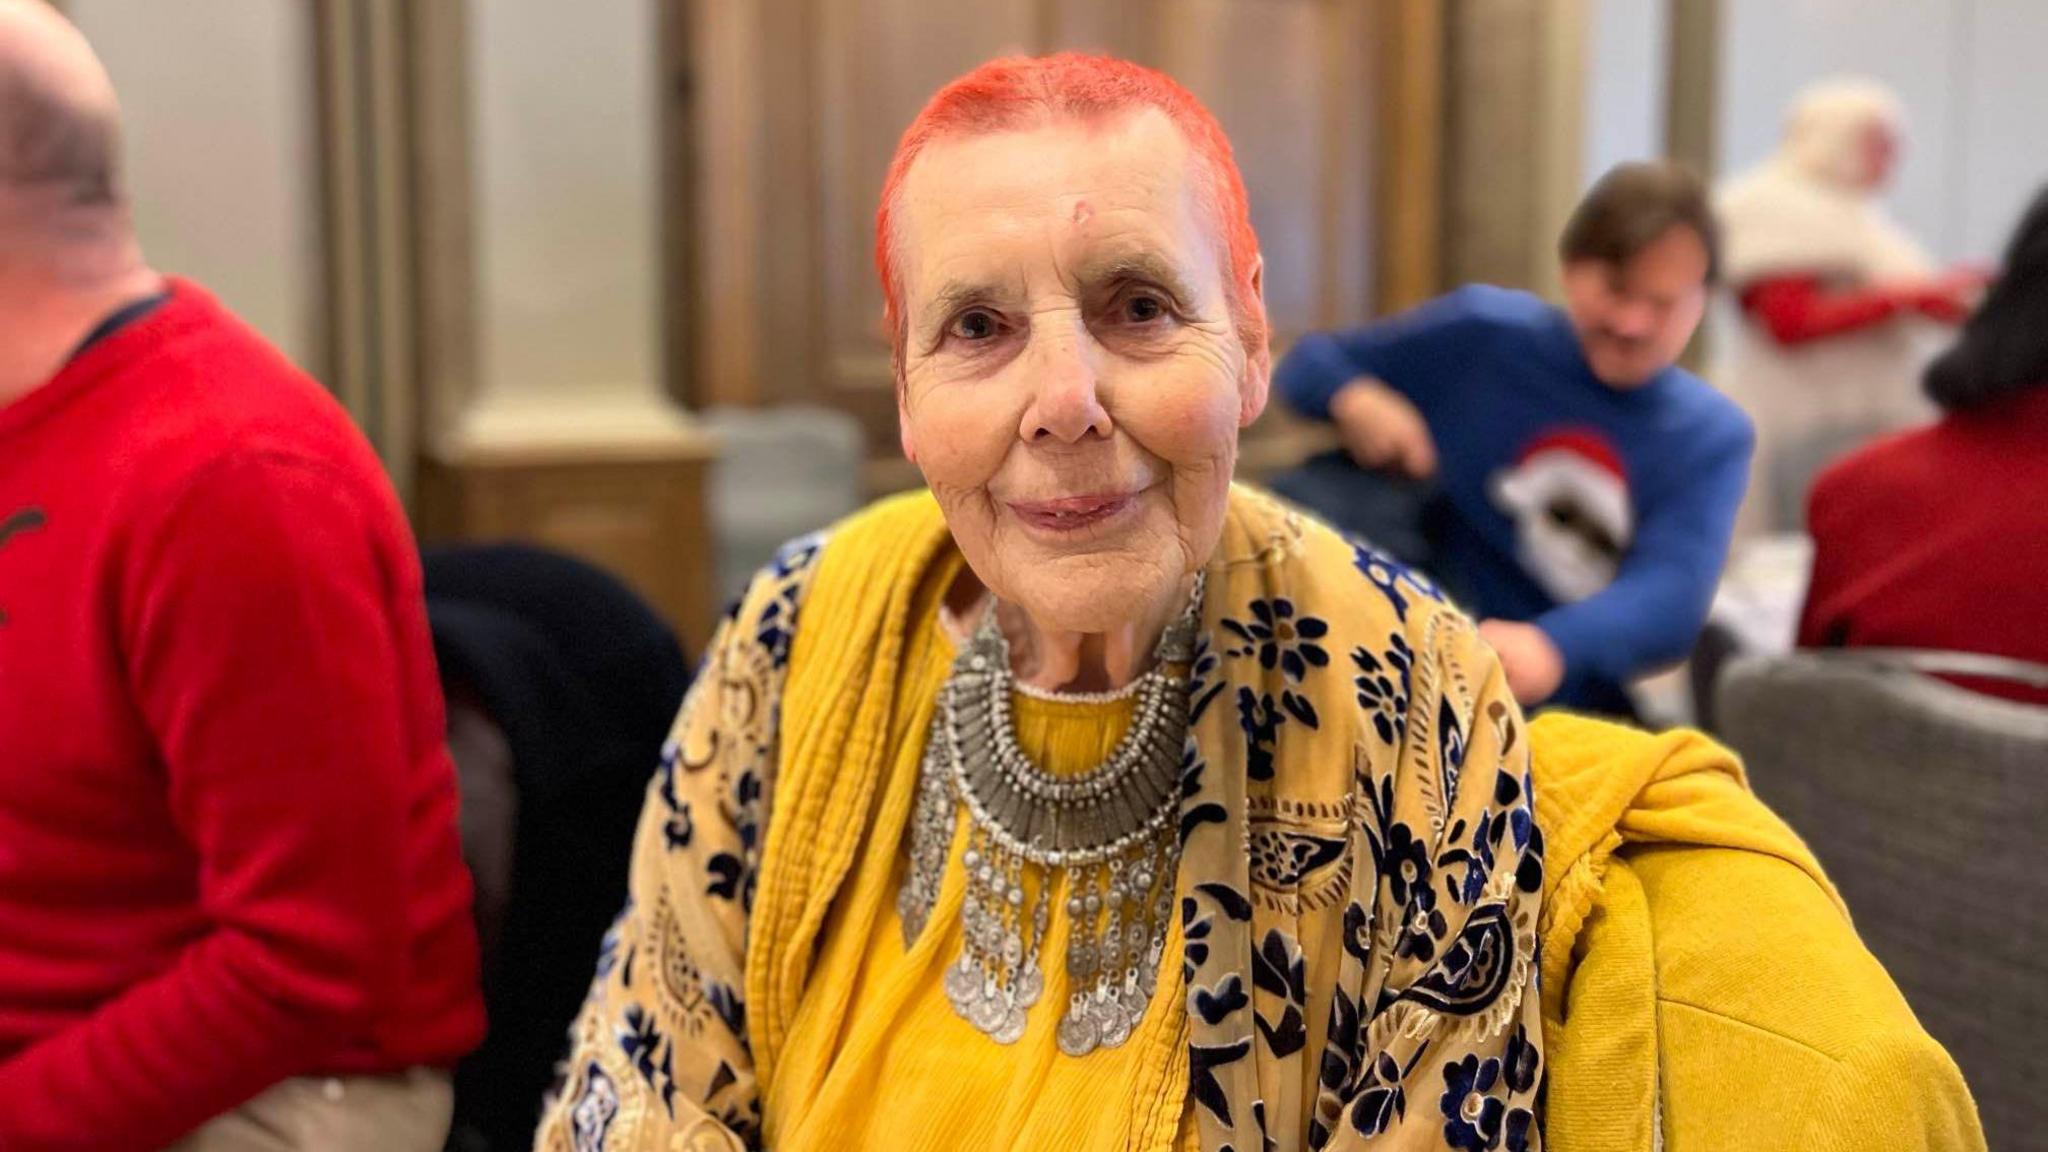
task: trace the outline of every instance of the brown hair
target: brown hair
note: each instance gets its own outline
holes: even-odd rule
[[[1559,238],[1559,256],[1565,264],[1586,260],[1619,265],[1631,260],[1676,225],[1688,227],[1700,238],[1708,256],[1707,282],[1717,279],[1720,261],[1719,230],[1704,183],[1690,169],[1669,161],[1622,163],[1601,176],[1577,206]]]

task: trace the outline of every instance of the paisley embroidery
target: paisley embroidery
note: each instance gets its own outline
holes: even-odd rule
[[[1469,1016],[1489,1009],[1508,985],[1513,969],[1513,935],[1505,909],[1499,904],[1476,908],[1470,913],[1465,926],[1431,970],[1411,986],[1404,998],[1451,1015]]]
[[[1341,838],[1317,836],[1281,828],[1255,828],[1250,834],[1254,881],[1275,889],[1286,890],[1299,884],[1306,875],[1339,859],[1348,843]]]

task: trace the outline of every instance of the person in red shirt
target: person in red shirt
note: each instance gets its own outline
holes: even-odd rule
[[[117,114],[112,89],[83,39],[39,0],[0,0],[0,1148],[6,1151],[253,1148],[438,1152],[448,1128],[447,1068],[479,1042],[483,1027],[470,883],[459,852],[456,796],[414,542],[375,455],[329,395],[192,283],[160,277],[143,263],[116,180]]]
[[[1807,518],[1816,548],[1814,571],[1798,634],[1802,647],[1881,646],[1990,654],[2048,666],[2048,322],[2048,188],[2029,207],[2006,253],[2003,272],[1953,344],[1924,373],[1925,392],[1947,413],[1938,423],[1876,443],[1834,464],[1815,482]],[[1971,680],[1967,686],[2048,705],[2048,689],[2001,681]]]

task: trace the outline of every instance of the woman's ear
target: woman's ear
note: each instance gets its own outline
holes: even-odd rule
[[[907,386],[899,354],[897,361],[895,390],[896,394],[899,429],[899,439],[903,454],[911,464],[917,464],[917,455],[907,403]]]
[[[1259,418],[1267,404],[1270,390],[1271,356],[1263,286],[1263,256],[1255,256],[1250,276],[1250,286],[1261,322],[1254,345],[1245,346],[1245,367],[1240,386],[1241,398],[1240,427],[1247,428]],[[1241,330],[1240,339],[1245,335]]]

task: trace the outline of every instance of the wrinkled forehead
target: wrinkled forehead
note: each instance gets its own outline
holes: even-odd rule
[[[1028,278],[1033,272],[1142,257],[1168,262],[1205,287],[1221,287],[1224,244],[1204,194],[1198,162],[1179,129],[1161,112],[1151,109],[1097,121],[1069,121],[935,141],[918,156],[904,179],[892,243],[911,303],[937,290],[937,278]]]

